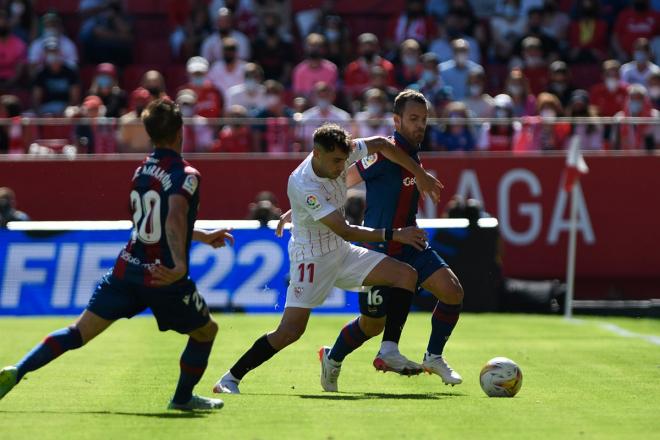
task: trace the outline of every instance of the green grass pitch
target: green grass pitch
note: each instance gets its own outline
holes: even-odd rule
[[[346,359],[340,378],[338,395],[320,392],[317,350],[321,344],[331,345],[348,316],[312,316],[305,337],[247,376],[241,385],[244,394],[224,396],[225,408],[215,413],[180,413],[164,410],[177,380],[179,355],[186,339],[174,333],[159,334],[154,320],[148,317],[119,322],[83,349],[68,353],[39,371],[32,373],[0,402],[0,439],[148,439],[152,438],[241,439],[447,439],[451,438],[470,439],[660,439],[660,346],[640,338],[619,336],[601,327],[603,321],[638,334],[660,336],[660,319],[587,318],[569,322],[555,316],[464,314],[446,350],[447,359],[464,376],[464,384],[452,388],[442,384],[436,376],[403,377],[375,372],[371,364],[379,343],[373,339]],[[276,325],[280,316],[217,315],[221,329],[206,373],[196,391],[207,396],[216,379],[253,343],[254,339]],[[70,319],[52,318],[0,319],[0,365],[12,364],[47,333],[70,323]],[[509,356],[521,366],[524,376],[523,388],[515,399],[487,398],[479,388],[478,374],[484,362],[495,356]],[[410,317],[401,342],[401,352],[420,362],[431,326],[428,314],[415,314]]]

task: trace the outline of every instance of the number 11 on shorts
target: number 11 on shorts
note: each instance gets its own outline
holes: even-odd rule
[[[302,263],[298,266],[299,272],[299,282],[304,282],[305,276],[305,267],[307,267],[308,279],[308,283],[313,283],[314,279],[314,267],[315,267],[314,263],[310,263],[306,265],[304,264],[306,263]]]

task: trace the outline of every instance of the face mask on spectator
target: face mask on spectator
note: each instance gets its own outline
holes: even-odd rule
[[[320,50],[316,49],[314,49],[309,51],[309,55],[308,55],[310,59],[315,60],[321,59],[321,54]]]
[[[437,78],[437,74],[435,71],[431,70],[424,70],[421,79],[426,83],[431,83],[435,82]]]
[[[636,100],[631,100],[629,104],[629,108],[631,115],[637,115],[641,112],[643,105],[642,101]]]
[[[336,29],[330,29],[326,30],[325,35],[329,42],[335,42],[339,40],[341,35],[340,31]]]
[[[151,96],[155,97],[159,97],[162,91],[159,86],[153,86],[151,87],[146,87],[147,91],[149,92]]]
[[[465,65],[468,59],[468,54],[464,52],[458,52],[460,53],[456,53],[454,58],[457,65],[461,66]]]
[[[53,37],[57,37],[59,34],[58,29],[53,27],[43,28],[43,37],[46,38]]]
[[[103,88],[108,88],[112,86],[113,84],[113,80],[110,76],[106,75],[99,75],[96,80],[98,87]]]
[[[649,93],[650,97],[654,100],[658,100],[660,97],[660,86],[650,86],[649,89]]]
[[[49,53],[45,55],[45,62],[50,65],[55,64],[59,62],[61,58],[59,54]]]
[[[226,64],[230,64],[236,59],[235,54],[231,53],[227,53],[223,55],[223,60],[224,60]]]
[[[190,105],[182,105],[180,106],[181,110],[181,115],[184,117],[191,117],[195,115],[194,107]]]
[[[609,77],[605,79],[605,84],[608,91],[613,92],[618,86],[619,82],[617,78]]]
[[[270,108],[278,106],[280,102],[280,98],[278,95],[274,95],[270,94],[272,95],[267,95],[265,98],[265,102],[266,106]]]
[[[508,4],[504,6],[503,13],[504,17],[509,18],[509,19],[516,18],[518,15],[518,10],[515,6],[511,4]]]
[[[523,93],[523,89],[522,86],[515,84],[511,84],[510,86],[509,84],[508,90],[511,95],[520,95]]]
[[[473,84],[469,86],[470,95],[474,97],[481,96],[483,89],[482,85],[478,84]]]
[[[17,17],[22,15],[25,11],[25,6],[23,3],[14,1],[11,5],[10,9],[12,17]]]
[[[258,86],[258,83],[256,79],[252,78],[246,78],[245,81],[245,87],[247,91],[252,92],[256,90]]]
[[[525,56],[524,59],[525,65],[531,67],[535,67],[539,66],[543,64],[543,58],[539,56]]]
[[[330,101],[326,99],[322,98],[319,98],[317,101],[317,105],[321,110],[325,110],[329,108],[330,106]]]
[[[419,57],[416,55],[406,54],[408,55],[403,55],[402,60],[403,64],[409,67],[413,67],[417,65],[418,63]]]
[[[634,53],[634,60],[638,63],[645,63],[648,59],[648,54],[644,51],[640,50],[636,50]]]
[[[542,118],[547,119],[554,120],[557,116],[556,112],[554,109],[548,108],[543,108],[539,113]]]
[[[196,87],[202,87],[204,83],[205,79],[204,76],[197,76],[197,75],[191,77],[191,84]]]
[[[367,113],[371,116],[377,116],[382,114],[383,106],[379,103],[373,102],[371,103],[367,103],[366,109]]]
[[[504,108],[496,108],[495,111],[495,117],[498,118],[508,118],[509,116],[507,110]]]
[[[368,51],[363,54],[364,59],[368,62],[372,62],[375,57],[376,53],[372,51]]]

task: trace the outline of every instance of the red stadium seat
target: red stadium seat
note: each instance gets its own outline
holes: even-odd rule
[[[601,68],[599,64],[595,63],[593,64],[573,64],[569,66],[571,74],[571,82],[574,87],[587,90],[595,84],[601,81]]]
[[[132,0],[128,2],[125,2],[126,12],[129,14],[153,14],[157,9],[157,4],[160,3],[156,0]]]
[[[165,76],[165,80],[167,87],[169,93],[171,97],[176,97],[176,91],[182,86],[188,82],[188,77],[184,63],[179,63],[168,66],[166,71],[164,72]]]
[[[169,37],[170,31],[169,27],[167,26],[164,18],[160,16],[144,16],[140,15],[134,18],[134,33],[138,38],[146,40],[157,39],[166,39]]]
[[[171,50],[167,39],[157,39],[145,40],[137,39],[134,53],[136,61],[145,64],[161,64],[165,65],[172,62]]]
[[[49,11],[55,11],[59,14],[78,14],[79,0],[37,0],[35,3],[35,12],[40,15],[41,15]]]
[[[84,65],[80,67],[80,73],[81,85],[83,94],[85,94],[87,90],[89,90],[93,78],[96,70],[96,65]]]

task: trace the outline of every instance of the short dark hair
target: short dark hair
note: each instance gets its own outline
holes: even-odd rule
[[[406,89],[397,95],[394,101],[393,113],[402,116],[407,102],[416,102],[423,105],[427,106],[427,101],[423,94],[417,91],[410,89]]]
[[[173,143],[176,139],[176,137],[183,124],[181,113],[179,106],[167,98],[159,98],[148,104],[141,114],[141,118],[148,134],[152,141],[156,145],[168,145]]]
[[[336,124],[329,123],[325,123],[314,131],[313,136],[313,143],[315,147],[319,147],[328,152],[333,151],[337,148],[344,153],[348,154],[350,152],[351,142],[351,137],[349,133]]]

